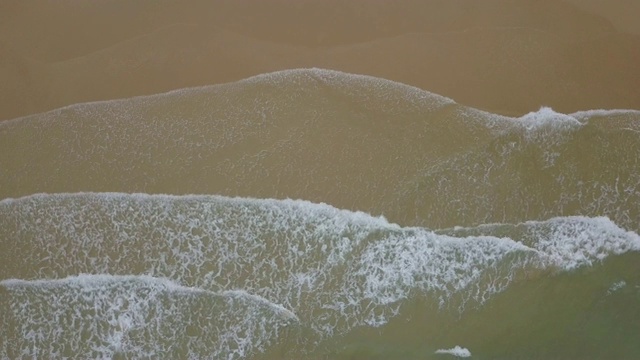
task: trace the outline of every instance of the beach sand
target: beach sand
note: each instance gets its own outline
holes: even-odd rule
[[[570,1],[496,0],[477,2],[458,0],[344,2],[340,1],[138,1],[134,2],[114,0],[94,2],[67,0],[63,1],[4,1],[0,7],[0,119],[9,119],[76,103],[152,94],[180,88],[233,81],[262,73],[285,69],[318,67],[376,76],[405,83],[452,98],[463,104],[504,114],[523,114],[545,105],[564,112],[596,108],[640,108],[640,36],[630,16],[637,13],[629,1]]]

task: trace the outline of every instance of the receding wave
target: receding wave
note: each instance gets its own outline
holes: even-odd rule
[[[628,110],[590,111],[566,115],[545,108],[519,118],[499,116],[457,104],[451,100],[413,87],[373,77],[316,69],[271,73],[232,83],[115,101],[81,104],[0,124],[0,198],[17,197],[40,192],[67,192],[90,191],[187,194],[200,193],[263,198],[299,198],[379,215],[398,223],[435,228],[496,222],[516,222],[560,216],[607,216],[619,225],[638,231],[639,206],[640,142],[638,138],[640,112]]]
[[[379,213],[381,205],[391,201],[389,189],[396,187],[418,170],[420,164],[440,156],[445,156],[483,141],[494,131],[495,119],[487,123],[485,113],[456,105],[452,100],[405,85],[377,78],[316,69],[286,71],[262,75],[235,83],[177,91],[159,95],[107,102],[81,104],[0,124],[0,166],[5,170],[0,176],[0,198],[21,196],[41,192],[109,191],[183,194],[200,193],[267,198],[303,198],[318,202],[327,202],[340,207]],[[465,142],[452,142],[448,133]]]
[[[34,282],[6,281],[2,284],[11,289],[36,289],[65,303],[82,293],[77,290],[56,292],[59,287],[89,286],[81,277],[44,286],[37,279],[64,278],[81,273],[94,274],[102,292],[108,294],[139,286],[160,296],[170,289],[165,281],[147,277],[167,278],[198,290],[189,290],[224,303],[225,290],[242,289],[263,299],[266,307],[278,315],[272,319],[292,318],[293,312],[304,329],[304,337],[294,341],[306,351],[328,338],[344,335],[360,327],[377,327],[400,315],[404,306],[418,300],[436,309],[461,313],[480,307],[514,284],[599,264],[608,257],[640,250],[640,239],[637,234],[623,230],[606,218],[564,217],[542,221],[437,230],[400,226],[364,213],[341,210],[328,205],[295,200],[264,200],[215,196],[182,196],[79,193],[73,194],[36,195],[0,202],[2,278],[22,278]],[[221,328],[219,338],[238,338],[226,333],[237,328]],[[17,301],[13,311],[19,324],[24,321]],[[62,306],[60,314],[72,311]],[[234,314],[248,311],[228,309]],[[101,277],[105,272],[116,277]],[[28,320],[24,326],[36,326]],[[171,294],[190,293],[183,290]]]

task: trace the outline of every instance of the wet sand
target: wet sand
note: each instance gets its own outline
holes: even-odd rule
[[[601,0],[567,0],[567,2],[571,3],[587,11],[603,16],[613,24],[619,31],[631,33],[636,35],[640,35],[640,23],[638,20],[638,16],[640,13],[640,2],[633,0],[617,0],[613,1]]]
[[[523,114],[545,105],[564,112],[597,108],[640,108],[640,36],[619,13],[635,14],[625,2],[574,1],[493,1],[477,2],[443,0],[391,2],[292,1],[192,1],[188,3],[173,1],[111,1],[91,2],[67,0],[58,2],[40,1],[4,1],[0,7],[0,75],[4,80],[0,86],[0,119],[9,119],[76,103],[152,94],[180,88],[234,81],[266,72],[303,67],[318,67],[376,76],[405,83],[452,98],[463,104],[503,114]]]

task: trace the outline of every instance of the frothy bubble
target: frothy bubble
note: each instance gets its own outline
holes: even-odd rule
[[[286,327],[297,323],[297,316],[281,306],[244,291],[230,291],[219,293],[179,285],[169,280],[143,276],[115,276],[102,274],[73,276],[58,280],[41,280],[27,281],[14,279],[1,281],[0,285],[8,290],[11,311],[17,322],[16,337],[9,345],[11,352],[30,357],[37,357],[45,354],[54,358],[67,356],[110,359],[117,355],[135,358],[164,357],[208,357],[234,359],[242,358],[269,347]],[[4,329],[4,337],[10,329]]]
[[[452,355],[456,357],[464,358],[471,357],[471,353],[468,349],[460,347],[461,346],[456,345],[455,347],[448,349],[440,349],[434,352],[437,354],[448,354]]]
[[[407,300],[418,297],[440,308],[464,311],[469,307],[480,306],[514,282],[540,270],[567,271],[593,265],[611,255],[640,250],[640,240],[637,234],[620,229],[607,218],[566,217],[518,224],[492,224],[469,228],[459,227],[436,231],[430,229],[401,227],[382,218],[299,200],[264,200],[215,196],[181,196],[83,193],[73,194],[37,195],[0,202],[0,235],[8,241],[6,254],[16,250],[22,257],[6,264],[20,263],[14,268],[8,267],[10,276],[29,279],[62,278],[79,273],[95,273],[89,285],[80,286],[83,277],[61,283],[68,287],[93,289],[104,298],[122,297],[124,301],[100,305],[104,314],[115,314],[116,309],[133,304],[144,309],[156,308],[150,303],[169,304],[154,311],[173,314],[187,293],[197,293],[222,307],[238,321],[250,308],[243,304],[239,311],[234,306],[238,297],[253,308],[268,308],[269,318],[305,324],[317,340],[346,333],[359,326],[380,326],[399,313]],[[107,316],[118,329],[138,329],[138,312]],[[218,327],[218,339],[233,339],[229,348],[236,348],[245,340],[230,323]],[[56,292],[47,285],[36,288],[68,303],[79,302],[78,291]],[[101,272],[124,277],[115,282],[99,282]],[[145,302],[149,297],[126,297],[141,291],[154,293],[151,303]],[[25,325],[35,329],[38,323],[24,314]],[[112,338],[112,344],[125,344],[124,338]],[[173,282],[190,289],[176,292]],[[144,277],[134,281],[125,277],[132,274]],[[172,279],[147,281],[145,277]]]
[[[549,107],[542,107],[537,111],[528,113],[517,119],[528,129],[531,130],[550,125],[557,127],[559,125],[579,126],[582,125],[575,117],[557,112]]]

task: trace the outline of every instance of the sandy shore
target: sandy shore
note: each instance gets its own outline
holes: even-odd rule
[[[624,0],[609,2],[593,0],[543,1],[526,0],[518,1],[493,0],[480,3],[458,0],[344,2],[315,0],[258,2],[254,1],[135,1],[114,0],[95,2],[69,0],[52,2],[41,1],[3,1],[0,10],[0,119],[10,119],[75,103],[157,93],[179,88],[233,81],[262,73],[292,68],[318,67],[376,76],[398,81],[453,98],[460,103],[504,114],[522,114],[546,105],[563,112],[597,108],[640,108],[640,29],[634,20],[638,6]]]

